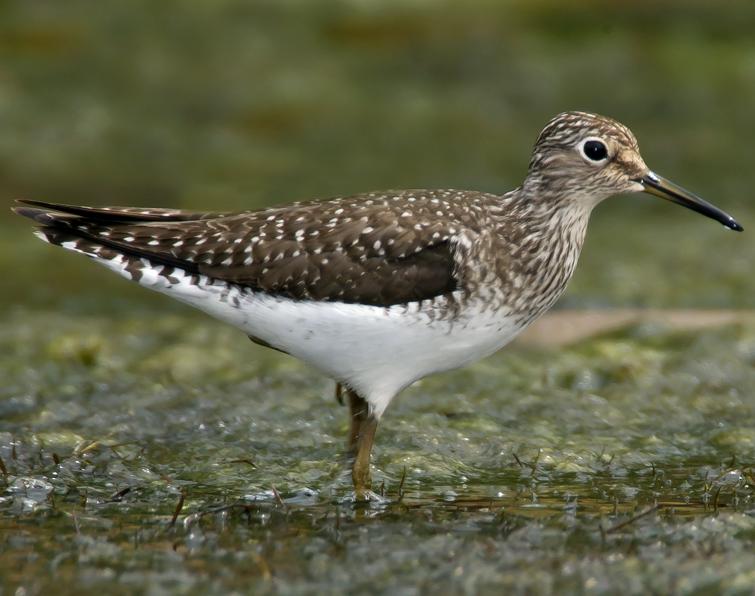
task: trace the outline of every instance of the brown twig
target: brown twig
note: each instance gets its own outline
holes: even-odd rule
[[[605,531],[605,535],[606,534],[614,533],[633,523],[642,518],[654,512],[658,511],[662,507],[659,503],[637,514],[631,518],[613,526]]]
[[[132,491],[132,487],[125,487],[112,495],[106,502],[118,502],[122,501],[123,497],[127,494]]]
[[[398,495],[397,504],[400,504],[403,499],[405,494],[404,490],[404,486],[406,478],[407,473],[406,466],[404,466],[398,489]]]
[[[275,498],[277,504],[281,506],[287,513],[288,511],[288,507],[287,505],[274,485],[270,485]]]
[[[251,458],[237,458],[239,459],[234,459],[229,462],[230,463],[243,463],[247,464],[253,468],[253,469],[257,469],[257,465],[253,462]]]
[[[170,527],[174,527],[178,517],[183,509],[185,498],[185,492],[181,491],[179,499],[171,519]]]
[[[722,486],[719,486],[716,491],[714,495],[713,506],[714,512],[718,513],[719,503],[719,497],[721,490]]]

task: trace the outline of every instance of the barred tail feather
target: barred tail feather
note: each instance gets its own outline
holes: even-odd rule
[[[147,210],[141,210],[136,214],[132,214],[133,209],[103,208],[98,210],[93,208],[61,205],[36,201],[23,201],[33,207],[22,206],[11,209],[17,214],[29,218],[40,226],[34,234],[44,241],[101,260],[111,260],[120,256],[123,262],[133,261],[151,266],[161,266],[181,269],[190,274],[195,274],[198,270],[197,264],[168,254],[147,250],[143,247],[111,239],[109,230],[128,225],[133,217],[139,218],[139,223],[145,223]],[[188,217],[187,212],[153,209],[150,213],[161,213],[164,220],[175,216]]]

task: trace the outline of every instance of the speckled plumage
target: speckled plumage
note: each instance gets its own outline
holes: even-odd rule
[[[139,283],[182,300],[242,329],[255,341],[301,358],[352,390],[352,405],[366,399],[372,418],[360,414],[359,421],[377,420],[398,391],[428,374],[468,364],[502,347],[560,297],[575,268],[592,208],[603,199],[620,192],[650,191],[717,219],[732,229],[742,229],[728,215],[650,172],[640,156],[636,139],[626,127],[606,117],[569,111],[551,120],[538,137],[523,185],[503,195],[457,190],[415,190],[385,191],[239,213],[196,213],[169,209],[91,208],[30,201],[15,211],[36,221],[42,239],[84,254]],[[359,474],[355,463],[355,483],[359,489]]]

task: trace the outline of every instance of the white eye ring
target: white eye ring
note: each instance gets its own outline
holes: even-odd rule
[[[588,137],[578,146],[582,157],[590,163],[597,165],[605,163],[609,157],[609,153],[607,145],[602,139],[595,137]]]

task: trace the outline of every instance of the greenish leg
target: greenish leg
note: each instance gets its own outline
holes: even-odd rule
[[[344,391],[343,387],[341,383],[336,382],[335,389],[335,398],[339,405],[343,406],[344,404],[343,395]]]
[[[345,393],[348,399],[350,419],[348,446],[349,453],[355,457],[352,469],[352,478],[357,499],[366,501],[371,485],[370,462],[372,448],[377,427],[377,420],[369,414],[368,403],[354,391],[350,389],[337,389],[337,394]]]
[[[371,477],[370,466],[371,452],[378,424],[378,420],[373,416],[367,415],[365,419],[361,423],[357,440],[357,449],[352,471],[352,478],[357,500],[368,500],[371,487]]]
[[[346,392],[349,404],[350,427],[347,447],[350,455],[356,455],[358,441],[360,433],[361,427],[368,415],[368,403],[354,391],[347,389]]]

